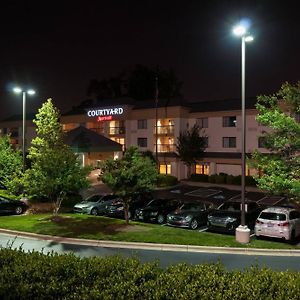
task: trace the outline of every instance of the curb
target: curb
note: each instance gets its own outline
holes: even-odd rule
[[[4,229],[0,229],[0,233],[8,235],[11,235],[41,240],[52,241],[69,244],[100,247],[107,248],[132,249],[139,250],[171,251],[176,251],[192,253],[199,253],[232,254],[244,255],[275,256],[291,256],[300,257],[300,250],[288,249],[269,249],[247,248],[241,248],[215,247],[203,246],[185,245],[163,244],[144,243],[132,242],[122,242],[102,240],[93,240],[73,238],[45,235],[38,234]]]

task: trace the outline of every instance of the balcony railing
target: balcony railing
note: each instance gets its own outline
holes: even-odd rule
[[[109,134],[112,135],[125,134],[126,130],[125,132],[125,127],[110,127],[109,130]]]
[[[157,126],[157,134],[161,134],[174,135],[174,125],[169,125],[165,126]],[[156,133],[155,131],[155,127],[154,130],[154,134]]]
[[[170,152],[175,152],[176,150],[176,145],[174,144],[158,144],[157,147],[157,152],[163,153]],[[156,151],[156,147],[155,146],[157,145],[154,145],[154,152]]]

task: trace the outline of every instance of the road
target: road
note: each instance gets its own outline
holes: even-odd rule
[[[0,233],[0,247],[7,247],[17,248],[21,247],[25,251],[29,251],[33,250],[45,253],[53,251],[59,253],[66,253],[71,252],[81,257],[100,256],[117,255],[115,254],[126,256],[124,257],[134,256],[138,258],[143,262],[148,262],[158,260],[162,267],[166,267],[172,264],[183,262],[193,264],[221,262],[228,270],[236,269],[241,270],[251,266],[268,267],[274,270],[279,270],[283,271],[289,269],[289,270],[300,271],[300,256],[287,256],[265,255],[233,254],[213,253],[211,250],[206,253],[180,251],[138,250],[107,247],[80,245],[71,244],[64,242],[41,240],[33,238],[23,237],[18,237],[11,235]]]

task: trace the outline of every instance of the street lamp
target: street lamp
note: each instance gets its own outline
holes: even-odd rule
[[[22,93],[23,105],[23,117],[22,136],[22,145],[23,163],[23,172],[25,172],[26,168],[26,162],[25,158],[26,148],[26,141],[25,137],[26,131],[26,94],[30,95],[34,95],[35,93],[35,91],[31,89],[25,90],[19,87],[15,87],[13,90],[14,92],[19,94]]]
[[[241,24],[240,24],[233,28],[233,33],[241,38],[241,108],[242,120],[241,143],[241,160],[242,165],[241,170],[242,174],[241,175],[241,218],[241,222],[240,226],[236,230],[236,240],[241,243],[248,243],[250,240],[250,230],[247,226],[245,222],[245,163],[246,129],[245,106],[245,43],[253,41],[253,37],[247,33],[247,28]]]

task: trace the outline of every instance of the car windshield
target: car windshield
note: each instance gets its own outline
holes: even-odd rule
[[[96,202],[103,196],[99,195],[94,195],[90,197],[85,200],[85,201],[90,202]]]
[[[187,203],[183,205],[180,209],[182,211],[199,211],[204,209],[203,205],[201,205],[197,203]]]
[[[152,206],[150,207],[156,206],[160,206],[162,202],[162,200],[160,199],[156,199],[151,201],[146,205],[148,206]]]
[[[235,211],[240,211],[240,203],[223,203],[219,208],[220,210]]]
[[[268,220],[285,221],[286,221],[286,215],[282,213],[268,212],[262,212],[259,218]]]

